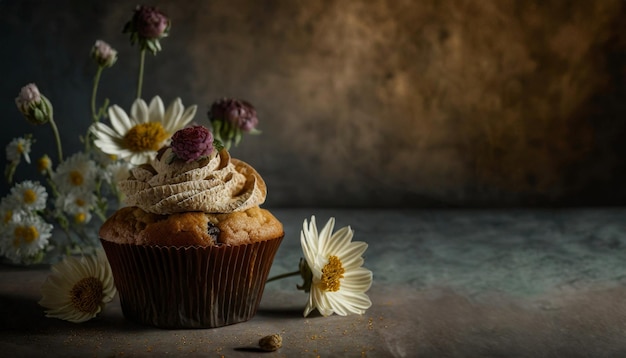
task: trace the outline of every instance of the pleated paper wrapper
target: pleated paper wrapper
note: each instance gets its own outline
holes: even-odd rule
[[[247,321],[253,317],[256,313],[273,260],[283,238],[279,238],[236,246],[186,247],[171,247],[122,244],[101,240],[111,267],[124,316],[129,320],[162,328],[214,328]]]

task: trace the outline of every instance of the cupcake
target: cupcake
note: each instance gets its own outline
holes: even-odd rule
[[[212,135],[206,128],[197,126],[181,130],[173,136],[171,146],[162,148],[152,162],[132,169],[129,178],[118,184],[125,196],[126,207],[120,209],[105,221],[99,232],[102,244],[109,260],[125,317],[133,321],[163,328],[213,328],[246,321],[253,317],[259,304],[273,259],[284,235],[283,226],[269,211],[259,207],[265,200],[267,192],[263,178],[247,163],[230,157],[227,150],[214,148]]]

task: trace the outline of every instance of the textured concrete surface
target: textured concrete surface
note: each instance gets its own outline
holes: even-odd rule
[[[167,102],[180,95],[185,104],[199,104],[198,122],[207,124],[205,113],[213,99],[224,96],[246,98],[258,107],[263,135],[246,139],[232,154],[252,163],[265,177],[272,192],[268,206],[364,207],[510,205],[624,204],[626,171],[623,163],[626,107],[624,87],[626,4],[622,0],[586,1],[544,1],[492,0],[475,3],[462,0],[424,1],[375,0],[269,1],[234,0],[190,1],[153,0],[173,21],[171,36],[163,41],[164,52],[147,58],[144,96],[161,95]],[[36,156],[52,151],[50,128],[34,128],[21,121],[12,101],[22,85],[34,81],[53,100],[68,154],[79,147],[78,135],[86,129],[91,80],[95,70],[87,55],[96,38],[104,39],[120,51],[117,65],[103,74],[101,95],[127,109],[133,99],[138,56],[121,30],[136,3],[123,0],[99,1],[72,1],[0,0],[0,42],[6,50],[0,61],[4,81],[0,89],[0,111],[4,120],[15,124],[0,132],[0,144],[30,131],[37,135]]]
[[[74,324],[44,317],[39,305],[39,287],[49,272],[46,267],[32,268],[0,267],[0,351],[13,356],[124,356],[183,355],[215,357],[293,356],[320,357],[617,357],[626,355],[625,253],[626,239],[625,210],[495,211],[441,211],[280,209],[274,212],[285,224],[286,236],[275,260],[272,275],[294,270],[300,256],[299,231],[303,219],[315,214],[319,223],[331,216],[337,217],[337,228],[350,224],[355,231],[355,240],[369,242],[364,265],[374,272],[375,282],[369,293],[374,305],[362,316],[301,317],[307,295],[295,289],[298,278],[268,283],[258,314],[249,322],[211,330],[161,330],[134,324],[124,319],[117,299],[96,319],[83,324]],[[280,332],[284,340],[283,348],[273,353],[259,353],[254,347],[261,336]]]

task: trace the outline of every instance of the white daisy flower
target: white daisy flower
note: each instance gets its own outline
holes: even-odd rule
[[[49,156],[44,154],[43,156],[38,159],[37,164],[37,169],[42,175],[51,172],[52,168],[52,162]]]
[[[29,154],[31,149],[32,140],[28,138],[14,138],[6,147],[6,155],[7,161],[12,162],[19,162],[22,156],[24,156],[25,161],[30,164],[30,158]]]
[[[110,182],[115,185],[121,181],[127,179],[130,175],[130,171],[133,166],[127,162],[120,161],[115,163],[110,164],[106,167],[105,171],[110,174]]]
[[[172,135],[191,121],[196,114],[197,106],[193,105],[185,109],[179,97],[165,110],[160,96],[155,96],[148,106],[143,99],[138,99],[133,103],[129,117],[125,111],[116,105],[109,107],[108,111],[111,127],[99,122],[93,124],[90,129],[96,138],[93,143],[107,154],[116,155],[121,159],[127,160],[132,164],[139,165],[147,162],[155,156],[158,149],[168,144]]]
[[[40,217],[36,215],[22,215],[18,221],[13,220],[7,226],[3,240],[0,240],[0,248],[2,255],[16,263],[22,262],[26,262],[41,252],[47,245],[53,229],[53,225],[47,223]]]
[[[39,182],[25,181],[15,185],[11,190],[10,194],[9,194],[12,201],[18,208],[22,208],[27,211],[36,211],[45,209],[48,196],[46,189]]]
[[[3,197],[0,201],[0,238],[6,239],[9,235],[11,224],[17,222],[26,214],[15,201],[10,195]]]
[[[305,219],[301,233],[301,244],[306,262],[311,274],[310,282],[305,282],[305,291],[310,290],[309,299],[304,312],[305,317],[316,308],[324,316],[328,316],[334,313],[343,316],[350,314],[363,314],[371,305],[371,301],[365,293],[370,287],[372,283],[372,272],[362,267],[363,261],[362,255],[369,246],[364,242],[352,242],[353,232],[350,227],[344,227],[332,234],[335,220],[331,217],[320,233],[318,234],[314,216],[313,215],[309,226]]]
[[[91,212],[97,201],[97,197],[92,192],[81,190],[73,190],[65,195],[60,195],[57,199],[57,209],[60,209],[66,213],[70,214],[76,224],[85,224],[89,222],[92,217]]]
[[[46,309],[46,316],[65,320],[76,323],[84,322],[94,317],[103,310],[107,303],[111,301],[116,293],[110,266],[103,250],[99,249],[96,254],[79,258],[70,256],[59,263],[52,266],[52,272],[41,287],[42,298],[38,303]]]
[[[89,191],[91,192],[95,189],[97,173],[97,168],[95,163],[86,153],[78,152],[67,159],[57,166],[56,170],[51,177],[58,190],[62,193],[68,193],[73,190]]]

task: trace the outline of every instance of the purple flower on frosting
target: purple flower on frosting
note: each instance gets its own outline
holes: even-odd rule
[[[202,126],[195,126],[184,128],[176,132],[172,137],[171,147],[175,155],[182,160],[188,163],[202,157],[210,155],[213,150],[213,135],[208,129]]]

